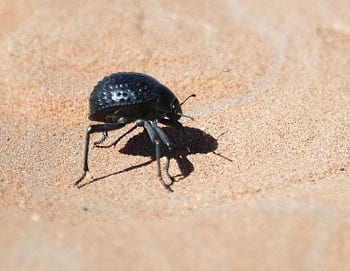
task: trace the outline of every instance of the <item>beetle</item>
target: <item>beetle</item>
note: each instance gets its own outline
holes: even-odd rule
[[[182,117],[192,118],[182,113],[181,105],[191,97],[195,97],[195,94],[189,95],[181,104],[172,91],[152,77],[146,74],[131,72],[119,72],[103,78],[94,88],[90,96],[89,103],[90,112],[89,119],[91,121],[103,122],[100,124],[89,125],[86,131],[84,155],[83,175],[73,184],[76,186],[83,180],[89,171],[88,158],[90,139],[90,135],[94,133],[102,132],[102,138],[94,143],[94,147],[107,147],[114,146],[125,136],[134,130],[138,127],[143,127],[146,131],[151,141],[155,146],[155,155],[157,162],[157,171],[159,180],[167,190],[172,191],[170,185],[166,184],[162,176],[160,164],[160,143],[164,144],[170,153],[173,147],[171,142],[168,137],[158,125],[158,122],[168,126],[183,130],[183,125],[178,121]],[[109,131],[120,129],[134,121],[135,125],[119,137],[115,142],[108,146],[100,145],[107,139]],[[165,167],[167,176],[172,179],[169,173],[169,167],[170,159],[168,154]]]

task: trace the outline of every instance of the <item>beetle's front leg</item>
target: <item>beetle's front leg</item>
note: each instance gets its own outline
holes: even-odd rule
[[[173,183],[173,179],[170,175],[168,171],[169,167],[170,159],[168,155],[166,157],[167,160],[165,170],[166,168],[166,173],[167,175],[171,180],[172,181],[170,185],[166,183],[165,182],[162,176],[161,170],[160,157],[161,159],[160,148],[160,143],[162,142],[169,148],[171,148],[170,143],[167,139],[166,135],[162,133],[162,137],[160,136],[158,131],[156,130],[155,129],[154,125],[145,120],[138,120],[138,124],[139,126],[143,125],[145,129],[148,134],[151,141],[155,146],[155,153],[157,164],[157,171],[159,180],[168,191],[173,192],[171,185]],[[166,142],[162,141],[165,140]]]
[[[135,125],[126,132],[117,138],[117,140],[116,140],[112,143],[108,145],[98,145],[100,144],[93,145],[97,148],[109,148],[113,146],[115,147],[118,142],[123,138],[134,130],[139,126]]]

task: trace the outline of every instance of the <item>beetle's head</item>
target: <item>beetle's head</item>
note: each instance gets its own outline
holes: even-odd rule
[[[175,99],[171,104],[171,110],[169,114],[168,115],[169,118],[173,120],[178,120],[182,115],[182,110],[179,102],[177,98],[175,98]]]
[[[167,118],[171,120],[178,120],[182,117],[186,117],[192,119],[193,121],[193,118],[187,115],[182,114],[182,112],[181,105],[191,97],[195,97],[195,94],[188,96],[181,104],[176,97],[169,89],[162,85],[161,86],[158,90],[158,98],[155,104],[155,108],[157,111],[162,113],[162,116]]]
[[[158,98],[155,103],[155,107],[156,111],[162,115],[162,116],[172,120],[177,120],[181,117],[182,113],[181,106],[178,100],[174,94],[166,87],[162,85],[161,84],[157,91]]]

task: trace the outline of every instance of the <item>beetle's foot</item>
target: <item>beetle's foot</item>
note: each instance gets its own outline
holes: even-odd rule
[[[85,179],[88,174],[89,178],[91,176],[92,179],[93,177],[89,174],[89,171],[84,171],[81,177],[75,182],[73,186],[79,188],[80,188],[79,183],[80,185],[81,181]]]
[[[170,157],[168,156],[164,156],[166,157],[162,157],[166,159],[165,170],[166,175],[169,180],[170,178],[170,183],[168,184],[164,184],[169,187],[174,184],[175,180],[175,178],[174,177],[170,175],[169,171],[170,161]],[[164,181],[161,182],[164,183]]]
[[[166,183],[161,175],[160,177],[159,175],[159,179],[162,184],[165,188],[166,189],[170,192],[174,192],[174,191],[171,187],[174,182],[174,179],[168,172],[167,170],[166,173],[167,177],[169,177],[171,181],[170,184]]]
[[[103,143],[101,142],[100,141],[100,140],[93,143],[93,148],[101,148],[104,146],[99,144]]]
[[[166,185],[165,187],[169,192],[173,193],[174,191],[171,187],[170,185]]]
[[[161,177],[159,178],[161,183],[162,183],[165,188],[166,189],[168,190],[166,191],[173,192],[175,191],[171,188],[171,184],[166,184],[162,178]]]
[[[103,132],[102,138],[100,140],[96,141],[93,143],[93,147],[96,147],[99,148],[104,146],[100,146],[107,138],[108,140],[108,134],[107,132]]]

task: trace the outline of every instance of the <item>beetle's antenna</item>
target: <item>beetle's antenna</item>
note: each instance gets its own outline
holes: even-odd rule
[[[183,113],[177,113],[178,116],[189,118],[189,119],[194,120],[194,118],[190,116],[182,114]]]
[[[192,97],[196,97],[196,94],[192,94],[188,96],[185,100],[180,103],[180,105],[183,105],[188,99]]]

